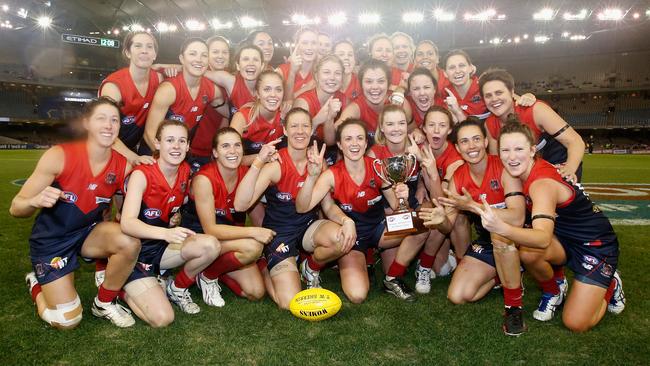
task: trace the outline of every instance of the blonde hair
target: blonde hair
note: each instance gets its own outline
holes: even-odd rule
[[[259,97],[259,90],[257,90],[257,96],[254,102],[248,103],[243,107],[250,107],[249,117],[245,128],[247,128],[254,123],[255,120],[259,117],[260,113],[261,103]],[[283,89],[284,94],[284,87],[283,80],[282,76],[278,73],[272,70],[262,71],[258,77],[256,84],[256,89],[260,89],[259,88],[264,77],[270,76],[274,76],[278,78],[281,82]],[[283,96],[279,97],[282,101]]]
[[[388,113],[397,112],[402,113],[406,119],[406,113],[404,109],[400,106],[391,104],[385,106],[379,116],[378,121],[377,127],[375,133],[375,141],[377,144],[386,145],[386,140],[385,136],[381,130],[385,119],[385,117]],[[407,135],[405,138],[407,147],[410,142]]]

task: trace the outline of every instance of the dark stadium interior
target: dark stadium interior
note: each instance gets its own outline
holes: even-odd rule
[[[587,8],[591,12],[585,21],[571,22],[562,20],[559,13],[552,22],[532,21],[531,15],[540,7],[539,2],[503,0],[493,4],[497,12],[506,14],[506,19],[483,22],[469,22],[459,19],[462,12],[486,7],[481,1],[448,1],[439,3],[449,11],[458,13],[457,20],[449,22],[436,21],[430,17],[420,24],[404,24],[396,20],[404,10],[432,11],[433,4],[421,1],[360,1],[353,3],[335,0],[327,3],[308,1],[301,5],[287,1],[231,0],[108,0],[98,1],[60,0],[50,1],[3,1],[10,11],[0,11],[0,21],[12,26],[0,28],[0,120],[0,135],[16,139],[48,144],[65,137],[70,129],[55,126],[74,119],[81,103],[74,99],[92,97],[103,77],[125,64],[118,49],[69,44],[61,41],[62,33],[122,40],[126,27],[138,24],[156,34],[161,44],[157,62],[175,62],[180,44],[187,36],[209,37],[214,34],[224,35],[236,45],[251,29],[242,28],[241,16],[248,15],[263,22],[260,28],[271,32],[276,44],[274,59],[278,64],[287,55],[292,33],[299,27],[291,22],[291,13],[324,17],[319,28],[331,34],[334,39],[349,38],[355,42],[359,61],[367,58],[364,43],[368,36],[378,32],[390,33],[399,30],[409,33],[415,40],[432,39],[444,55],[449,49],[462,48],[468,51],[481,72],[492,66],[504,67],[514,75],[518,92],[530,92],[550,104],[586,138],[594,135],[596,147],[608,145],[630,146],[646,144],[650,117],[650,69],[646,66],[650,56],[648,3],[641,1],[622,1],[617,4],[627,15],[622,21],[600,21],[594,12],[610,3],[589,1],[551,1],[544,4],[561,12]],[[216,16],[221,23],[235,22],[231,29],[191,31],[184,22],[191,18],[208,25]],[[376,25],[359,25],[353,21],[354,15],[370,10],[382,13],[382,22]],[[346,10],[349,26],[333,27],[325,19],[329,11]],[[45,30],[35,24],[38,15],[52,15],[52,26]],[[161,21],[179,26],[177,32],[163,32],[158,29]],[[549,35],[548,42],[539,43],[524,39],[539,34]],[[586,39],[579,41],[570,40],[569,34],[585,35]],[[26,11],[24,19],[13,11],[20,8]]]

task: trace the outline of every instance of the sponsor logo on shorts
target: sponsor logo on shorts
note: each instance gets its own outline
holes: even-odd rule
[[[589,271],[591,271],[592,270],[594,266],[590,264],[585,263],[581,263],[582,267]]]
[[[292,197],[292,194],[288,192],[280,192],[276,193],[276,198],[281,201],[286,202],[287,202],[291,201]]]
[[[130,125],[134,123],[135,123],[135,116],[124,116],[121,121],[123,125]]]
[[[281,243],[276,249],[275,251],[279,253],[288,253],[289,251],[289,245],[288,247],[285,243]]]
[[[598,247],[603,245],[601,244],[603,244],[601,240],[593,240],[595,241],[587,242],[583,243],[583,245],[587,246]]]
[[[96,204],[109,203],[110,203],[111,199],[106,197],[102,197],[96,196]]]
[[[68,261],[68,257],[57,257],[59,256],[52,258],[49,265],[53,268],[59,270],[63,268],[64,268]]]
[[[592,256],[588,255],[584,255],[583,258],[583,262],[588,263],[593,265],[597,265],[601,262],[598,259]]]
[[[484,250],[483,246],[478,244],[472,244],[472,251],[476,253],[481,254]]]
[[[606,263],[605,263],[600,267],[600,271],[602,275],[606,277],[610,277],[612,276],[614,271],[613,270],[612,266]]]
[[[64,191],[61,200],[67,203],[74,203],[76,202],[78,198],[76,194],[74,192]]]
[[[137,264],[136,264],[139,269],[144,272],[149,272],[152,270],[153,264],[149,264],[141,262],[137,262]]]
[[[154,219],[158,218],[162,215],[162,211],[160,209],[154,208],[147,208],[149,209],[145,209],[143,212],[144,217],[148,219]]]

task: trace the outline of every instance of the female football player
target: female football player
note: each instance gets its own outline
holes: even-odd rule
[[[338,42],[334,45],[333,52],[341,61],[344,67],[344,74],[341,87],[341,90],[346,96],[349,102],[355,99],[361,94],[361,88],[360,83],[355,71],[356,65],[356,58],[354,50],[354,46],[349,40],[343,40]]]
[[[453,127],[452,140],[465,163],[455,170],[448,186],[448,197],[439,198],[440,202],[453,208],[447,213],[450,223],[454,223],[458,211],[471,211],[486,201],[504,220],[515,226],[523,225],[525,210],[525,203],[520,182],[512,177],[506,172],[497,156],[487,154],[487,136],[484,125],[473,116]],[[489,232],[482,227],[479,217],[475,214],[470,216],[477,233],[477,238],[472,244],[455,271],[448,289],[448,298],[454,305],[477,301],[482,298],[495,286],[497,279],[500,279],[504,292],[505,311],[503,329],[507,335],[521,335],[526,329],[523,322],[521,277],[520,272],[519,256],[515,246],[502,238],[491,237]]]
[[[624,310],[625,302],[621,279],[617,269],[619,250],[617,237],[608,219],[591,201],[579,184],[565,180],[553,165],[536,156],[536,140],[529,127],[519,122],[511,122],[502,127],[499,138],[499,155],[508,173],[521,181],[532,220],[532,228],[516,227],[505,222],[487,205],[480,210],[483,226],[488,230],[511,240],[520,245],[521,260],[529,273],[540,283],[543,292],[539,307],[533,314],[536,319],[544,321],[552,318],[554,312],[566,296],[566,278],[554,278],[553,265],[566,264],[574,273],[572,288],[564,305],[562,317],[565,326],[574,332],[583,332],[593,328],[602,318],[607,310],[617,315]]]
[[[358,98],[353,101],[344,109],[334,127],[338,126],[347,119],[359,119],[366,123],[366,128],[369,135],[368,141],[371,146],[374,142],[374,135],[377,128],[379,114],[388,102],[389,80],[389,69],[384,62],[377,60],[370,60],[363,64],[359,72],[359,77],[361,81],[362,93]],[[403,106],[406,113],[408,122],[411,120],[411,108],[406,102]],[[416,142],[421,142],[416,139]]]
[[[297,212],[307,212],[314,209],[320,203],[321,207],[338,206],[344,214],[343,223],[353,222],[356,230],[356,242],[340,247],[338,263],[343,291],[351,302],[360,303],[366,299],[369,288],[369,280],[367,272],[366,253],[369,248],[391,248],[400,246],[383,282],[385,291],[405,301],[415,301],[415,296],[401,278],[406,270],[406,264],[414,257],[422,244],[422,240],[404,243],[404,236],[384,236],[384,210],[382,200],[385,195],[392,209],[397,209],[397,198],[408,200],[408,187],[403,184],[397,184],[394,193],[373,169],[373,159],[365,155],[367,144],[367,132],[364,122],[357,119],[349,119],[342,123],[337,130],[337,144],[345,158],[321,174],[324,150],[319,155],[315,145],[309,160],[309,175],[298,195],[296,206]],[[341,220],[338,215],[335,220]]]
[[[404,90],[407,76],[403,71],[392,64],[394,55],[392,41],[387,35],[382,33],[383,34],[377,34],[371,37],[368,41],[368,51],[371,58],[383,62],[389,69],[389,89],[393,91],[397,90],[400,86],[402,91]]]
[[[480,90],[488,109],[492,114],[486,121],[490,142],[490,153],[497,154],[497,138],[501,128],[512,114],[516,115],[519,121],[530,127],[536,139],[536,144],[544,159],[557,166],[562,176],[572,182],[578,183],[581,175],[581,166],[585,148],[584,142],[578,133],[548,105],[539,100],[530,106],[520,106],[513,100],[514,78],[507,71],[500,69],[490,69],[481,75],[479,79]]]
[[[262,31],[252,31],[248,36],[245,43],[254,45],[260,48],[263,53],[263,57],[264,71],[273,70],[271,63],[274,53],[274,45],[272,37],[266,32]]]
[[[124,288],[126,294],[125,299],[136,315],[153,327],[164,327],[174,320],[174,313],[167,298],[176,304],[184,313],[193,314],[200,312],[200,307],[192,300],[189,289],[195,282],[198,274],[217,258],[220,252],[220,243],[214,236],[198,234],[188,228],[177,226],[180,207],[184,202],[189,191],[190,167],[184,160],[189,147],[189,131],[187,125],[178,120],[165,120],[160,123],[155,136],[156,164],[139,166],[129,175],[120,225],[123,232],[138,238],[142,239],[142,248],[138,257],[137,263]],[[183,266],[174,279],[167,281],[166,290],[161,287],[155,276],[160,271],[174,268]],[[209,305],[215,306],[211,299],[204,296],[204,301]]]
[[[190,140],[194,134],[206,109],[224,104],[224,97],[217,86],[204,76],[209,64],[209,55],[208,48],[203,40],[196,38],[190,38],[184,42],[181,48],[179,59],[184,70],[179,74],[162,82],[155,94],[145,127],[144,139],[148,148],[153,150],[155,143],[155,135],[159,125],[166,116],[172,119],[178,120],[186,124],[190,132]],[[210,140],[203,141],[209,152]],[[205,150],[205,146],[192,146],[198,148]]]
[[[355,241],[349,234],[351,223],[346,230],[342,230],[343,217],[336,219],[337,223],[327,220],[318,220],[316,209],[303,213],[296,213],[295,200],[308,175],[307,166],[307,154],[312,128],[309,114],[301,108],[295,108],[288,112],[284,124],[284,132],[289,146],[278,151],[275,147],[279,140],[273,141],[263,146],[250,168],[237,187],[234,203],[235,211],[246,211],[264,194],[267,201],[266,213],[262,226],[273,231],[276,235],[264,248],[264,254],[267,264],[264,271],[267,293],[281,309],[288,309],[290,301],[301,289],[296,260],[300,248],[313,253],[310,265],[316,267],[312,277],[306,278],[309,287],[320,287],[317,269],[333,259],[332,256],[338,254],[337,247],[339,240],[349,243]],[[325,207],[326,215],[329,210]],[[329,217],[334,218],[331,212]]]
[[[184,207],[182,218],[183,226],[201,233],[205,232],[219,239],[221,246],[221,256],[200,274],[197,280],[203,292],[214,289],[218,291],[206,295],[215,298],[215,302],[221,306],[226,305],[220,293],[219,279],[238,295],[253,300],[260,300],[264,295],[264,283],[260,272],[255,263],[260,256],[263,248],[275,235],[273,231],[265,228],[245,225],[245,212],[238,212],[233,208],[236,189],[249,168],[241,164],[243,156],[243,141],[238,132],[232,128],[227,127],[218,131],[213,140],[213,151],[214,161],[202,167],[192,180],[189,204]]]
[[[390,37],[393,50],[393,55],[392,64],[397,68],[403,72],[409,73],[414,69],[413,58],[415,47],[412,37],[405,33],[401,32],[394,32]]]
[[[299,107],[308,111],[311,117],[314,130],[314,134],[321,142],[325,142],[329,146],[334,145],[335,141],[335,136],[334,122],[337,116],[345,106],[347,101],[345,95],[340,91],[343,77],[344,69],[342,63],[338,57],[333,55],[328,55],[320,59],[314,70],[314,78],[316,82],[316,87],[305,92],[298,96],[294,102],[293,107]]]
[[[244,156],[242,164],[248,166],[252,163],[258,153],[263,145],[277,139],[282,138],[283,132],[281,120],[282,113],[282,103],[284,92],[283,84],[281,75],[273,71],[264,71],[259,76],[256,85],[256,97],[255,102],[251,105],[244,105],[233,117],[230,126],[239,132],[242,136],[244,140]]]
[[[155,38],[149,32],[142,31],[130,33],[126,36],[123,43],[123,54],[129,61],[129,66],[112,73],[103,81],[99,88],[99,95],[110,97],[120,105],[121,121],[119,136],[115,143],[114,148],[128,159],[131,165],[138,165],[142,163],[153,164],[153,158],[148,155],[137,155],[137,148],[143,136],[148,112],[153,100],[155,92],[162,80],[162,75],[152,69],[152,65],[156,58],[158,50],[158,44]]]
[[[295,46],[292,51],[287,63],[281,64],[276,71],[282,75],[286,92],[285,99],[292,101],[303,91],[303,87],[306,89],[313,86],[313,69],[318,59],[318,50],[319,46],[318,39],[318,31],[308,28],[302,28],[296,32],[294,38]]]
[[[329,34],[325,33],[326,32],[319,31],[318,36],[318,45],[319,43],[318,51],[319,59],[324,57],[332,53],[332,40]]]
[[[130,171],[130,166],[126,159],[112,148],[117,138],[120,125],[119,107],[110,98],[100,97],[84,105],[83,126],[87,133],[85,141],[56,145],[45,152],[32,173],[11,203],[10,214],[15,217],[30,217],[40,209],[33,226],[30,238],[30,254],[33,270],[26,277],[30,292],[40,317],[51,326],[62,329],[76,328],[82,318],[82,306],[74,284],[74,272],[79,266],[78,255],[88,258],[109,258],[104,281],[100,286],[92,306],[92,315],[109,320],[118,327],[129,327],[135,323],[129,311],[116,302],[116,298],[133,268],[140,249],[140,241],[121,232],[119,223],[103,221],[103,212],[110,207],[111,197],[122,187],[125,175]]]

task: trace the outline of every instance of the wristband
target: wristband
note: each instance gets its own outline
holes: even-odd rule
[[[379,188],[383,191],[385,191],[391,189],[393,186],[393,184],[391,184],[385,187],[384,187]]]

